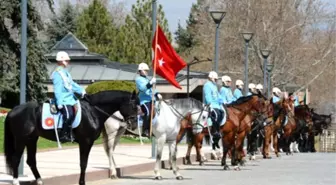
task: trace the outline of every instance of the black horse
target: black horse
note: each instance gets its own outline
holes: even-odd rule
[[[84,99],[80,101],[82,112],[81,122],[78,127],[73,129],[73,134],[75,141],[79,144],[80,158],[80,171],[79,185],[85,185],[85,172],[87,167],[88,157],[91,149],[95,140],[99,137],[102,130],[105,129],[104,123],[114,112],[119,111],[126,122],[134,128],[137,124],[137,117],[139,101],[136,95],[135,91],[132,93],[124,91],[104,91],[90,95],[86,95]],[[36,159],[37,141],[40,136],[49,140],[56,141],[56,135],[54,130],[46,130],[42,128],[42,123],[41,119],[42,111],[42,104],[34,102],[28,102],[28,103],[17,106],[9,112],[5,120],[4,147],[6,162],[9,173],[13,175],[13,184],[19,184],[18,177],[18,166],[25,147],[27,147],[27,163],[31,169],[38,184],[43,184],[42,180],[36,165]]]

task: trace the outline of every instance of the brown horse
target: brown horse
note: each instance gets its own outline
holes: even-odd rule
[[[236,153],[235,151],[237,147],[234,146],[242,146],[244,137],[241,137],[245,135],[245,123],[240,124],[247,114],[256,116],[264,112],[265,102],[264,98],[259,95],[254,95],[250,96],[241,98],[231,104],[227,106],[227,118],[226,123],[220,127],[221,134],[222,132],[223,153],[227,154],[227,152],[231,149],[232,153]],[[181,138],[186,131],[189,139],[188,142],[188,150],[186,156],[187,164],[191,164],[190,157],[190,153],[193,145],[195,146],[197,155],[197,161],[199,161],[201,166],[205,163],[205,158],[201,150],[202,146],[202,142],[205,135],[209,134],[208,127],[204,126],[197,134],[194,134],[192,129],[194,125],[189,121],[185,120],[181,127],[180,132],[178,138]],[[233,157],[231,161],[232,165],[236,165],[237,159],[241,161],[243,156],[242,154],[238,154],[237,156]],[[223,155],[222,160],[222,164],[225,170],[229,169],[224,160],[226,160],[226,156]]]
[[[284,99],[284,98],[277,102],[278,103],[273,103],[272,99],[270,100],[273,111],[273,123],[270,124],[264,127],[264,133],[265,133],[263,145],[263,150],[262,155],[263,153],[263,158],[271,158],[269,155],[269,147],[271,143],[271,139],[273,136],[273,143],[274,151],[277,157],[279,157],[278,144],[278,132],[282,127],[283,124],[285,120],[286,112],[289,108],[290,107],[289,102]]]
[[[245,130],[246,125],[243,122],[243,121],[247,115],[252,115],[253,118],[261,114],[265,114],[267,112],[266,107],[266,102],[264,97],[260,94],[240,98],[236,101],[232,103],[227,106],[227,118],[226,122],[220,129],[222,136],[223,155],[221,163],[225,170],[230,169],[226,163],[226,155],[230,149],[232,154],[231,161],[232,165],[237,169],[237,162],[241,162],[243,157],[242,152],[242,148],[244,136],[246,135]]]
[[[297,127],[296,124],[296,120],[294,114],[294,101],[291,99],[287,99],[283,101],[287,101],[288,105],[288,107],[284,107],[285,111],[286,109],[287,117],[287,125],[286,123],[283,127],[283,134],[282,134],[280,139],[283,141],[284,147],[284,151],[286,152],[286,156],[287,155],[291,154],[290,147],[290,145],[293,133],[294,133]],[[285,118],[286,120],[286,117]]]

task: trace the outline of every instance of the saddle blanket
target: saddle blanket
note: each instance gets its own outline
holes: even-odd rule
[[[49,130],[54,129],[55,124],[57,124],[57,128],[62,128],[63,124],[63,121],[61,112],[59,112],[56,114],[52,114],[50,111],[50,104],[48,103],[43,103],[42,112],[42,128],[46,130]],[[72,124],[72,128],[74,128],[78,127],[81,121],[81,108],[79,100],[77,100],[77,105],[78,109],[76,112],[75,118]]]

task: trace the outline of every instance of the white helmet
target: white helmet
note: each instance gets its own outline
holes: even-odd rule
[[[254,83],[250,83],[248,86],[249,89],[255,89],[256,87]]]
[[[149,68],[147,64],[145,63],[140,63],[138,66],[138,70],[149,70]]]
[[[243,86],[244,85],[243,81],[238,79],[237,81],[236,79],[236,86]]]
[[[211,71],[211,73],[210,71],[208,77],[211,79],[218,79],[218,75],[215,71]]]
[[[222,77],[222,82],[231,82],[231,78],[228,76],[226,75]]]
[[[256,86],[257,91],[258,90],[263,90],[263,85],[259,84]]]
[[[275,87],[272,89],[272,92],[279,96],[280,96],[281,92],[281,90],[279,88]]]
[[[56,56],[56,61],[66,61],[70,60],[70,59],[69,55],[65,52],[63,51],[59,51]]]

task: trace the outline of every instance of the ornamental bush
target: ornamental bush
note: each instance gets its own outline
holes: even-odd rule
[[[91,84],[86,88],[86,92],[89,94],[93,94],[101,91],[112,90],[121,90],[125,91],[132,92],[136,89],[136,86],[134,82],[126,81],[99,81],[101,82],[96,82],[92,84]]]

